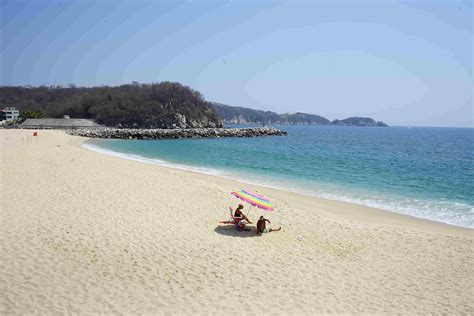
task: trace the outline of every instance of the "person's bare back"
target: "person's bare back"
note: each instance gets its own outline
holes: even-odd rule
[[[257,223],[257,230],[256,234],[268,233],[270,232],[282,230],[280,226],[278,229],[271,229],[267,230],[266,227],[266,223],[267,221],[270,225],[272,223],[267,219],[266,219],[262,216],[261,215]]]
[[[262,216],[261,216],[258,221],[257,224],[257,233],[262,233],[266,228],[266,221],[269,221],[266,219]]]

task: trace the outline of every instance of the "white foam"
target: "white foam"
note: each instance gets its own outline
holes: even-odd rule
[[[393,199],[375,196],[367,196],[357,197],[353,195],[330,193],[317,194],[319,196],[327,199],[343,201],[360,205],[367,206],[392,212],[435,221],[446,223],[451,225],[469,228],[474,228],[474,211],[473,207],[465,203],[453,202],[443,202],[414,199]]]
[[[214,169],[199,167],[192,167],[190,166],[177,164],[153,158],[149,158],[133,154],[117,152],[115,151],[103,148],[94,144],[88,143],[86,142],[82,144],[82,147],[99,153],[108,155],[124,159],[126,159],[144,163],[163,166],[177,169],[181,170],[190,171],[212,175],[219,176],[223,173]]]

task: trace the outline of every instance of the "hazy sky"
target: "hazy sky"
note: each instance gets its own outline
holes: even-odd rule
[[[1,85],[65,85],[72,83],[82,86],[117,85],[135,81],[146,83],[165,81],[178,81],[200,91],[206,99],[231,105],[283,112],[303,112],[319,114],[331,119],[357,115],[367,115],[392,124],[443,126],[473,126],[473,0],[417,1],[357,1],[353,0],[301,1],[184,1],[90,1],[0,0],[1,19],[0,23]]]

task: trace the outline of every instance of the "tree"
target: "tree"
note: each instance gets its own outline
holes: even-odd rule
[[[67,87],[54,86],[48,87],[43,86],[30,88],[22,87],[0,87],[0,103],[4,106],[13,106],[26,113],[37,112],[47,117],[59,118],[68,115],[72,118],[86,118],[93,119],[102,124],[109,126],[139,127],[143,128],[154,127],[172,127],[176,122],[176,114],[184,115],[189,127],[214,127],[220,125],[217,113],[204,99],[200,93],[178,83],[166,82],[150,84],[140,84],[136,81],[131,84],[114,87],[103,86],[90,88],[80,87],[71,84]]]

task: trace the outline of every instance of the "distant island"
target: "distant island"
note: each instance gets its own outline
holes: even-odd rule
[[[80,87],[71,84],[67,87],[55,86],[46,87],[16,86],[0,86],[0,107],[16,107],[20,112],[20,122],[29,118],[59,118],[68,117],[78,119],[89,119],[104,126],[120,128],[145,128],[149,129],[162,128],[168,129],[179,128],[216,128],[221,127],[225,124],[275,124],[345,126],[388,126],[382,122],[377,122],[371,118],[355,117],[331,121],[321,116],[306,113],[278,114],[274,112],[257,110],[241,107],[234,107],[218,103],[206,101],[201,93],[179,83],[171,82],[166,82],[147,84],[133,83],[118,86]]]
[[[367,126],[374,127],[372,126],[381,127],[387,127],[389,126],[385,123],[381,121],[375,121],[374,119],[365,117],[351,117],[341,120],[333,120],[330,125],[339,126]]]
[[[211,104],[223,120],[223,124],[265,124],[314,125],[337,126],[359,126],[382,127],[388,127],[388,125],[383,122],[373,120],[375,119],[364,117],[352,117],[341,120],[335,120],[331,121],[323,117],[318,115],[298,112],[293,114],[278,114],[274,112],[258,110],[241,107],[235,107],[219,103],[212,102]]]

